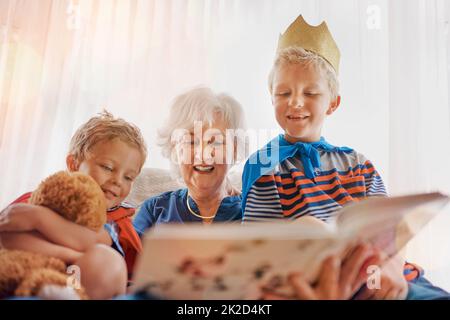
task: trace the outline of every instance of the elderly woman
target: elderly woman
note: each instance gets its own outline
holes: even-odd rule
[[[168,121],[159,133],[160,140],[164,156],[171,160],[175,174],[181,177],[187,188],[169,192],[147,199],[142,205],[133,223],[140,237],[150,228],[156,224],[173,222],[177,223],[192,222],[204,223],[241,221],[242,215],[240,193],[233,188],[227,178],[227,173],[237,157],[237,149],[243,149],[242,136],[235,133],[243,130],[243,112],[238,102],[226,94],[216,94],[206,88],[197,88],[177,97],[171,107]],[[343,263],[342,274],[335,270],[336,257],[331,257],[324,262],[322,269],[323,279],[318,287],[319,293],[300,279],[292,279],[299,298],[311,299],[318,298],[339,298],[338,291],[343,291],[340,282],[348,286],[356,283],[361,285],[362,279],[358,272],[369,252],[366,247],[357,248]],[[270,293],[263,296],[268,299],[281,298]],[[328,275],[336,275],[335,281],[330,280]],[[233,133],[230,140],[230,129]]]
[[[244,128],[244,116],[242,108],[238,102],[230,96],[225,94],[217,94],[207,88],[196,88],[178,96],[171,107],[168,120],[165,125],[159,132],[159,138],[163,151],[163,155],[170,160],[175,174],[183,180],[187,188],[172,191],[147,199],[142,205],[134,221],[134,226],[137,232],[142,236],[145,231],[156,224],[175,222],[200,222],[206,224],[218,222],[240,221],[242,216],[240,192],[233,188],[227,177],[227,173],[236,160],[238,149],[242,150],[243,140],[236,136],[236,132],[242,132]]]

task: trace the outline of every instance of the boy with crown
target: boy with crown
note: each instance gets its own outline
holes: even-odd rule
[[[320,135],[325,119],[336,111],[340,104],[338,75],[340,52],[325,22],[316,27],[308,25],[300,15],[279,38],[277,54],[269,78],[269,87],[276,118],[284,133],[275,138],[249,158],[245,165],[242,180],[242,206],[244,222],[259,221],[290,220],[311,216],[326,222],[335,218],[337,212],[346,204],[372,196],[386,196],[386,189],[380,176],[371,162],[361,154],[350,148],[333,146]],[[416,266],[392,259],[382,266],[380,289],[370,289],[361,282],[360,274],[364,273],[368,260],[373,264],[381,264],[382,254],[362,243],[354,250],[356,254],[350,263],[353,267],[336,257],[331,257],[324,262],[318,284],[312,286],[299,275],[293,275],[291,282],[299,298],[314,299],[335,298],[387,299],[447,297],[446,291],[434,287],[421,276],[421,270]],[[423,285],[425,291],[415,291],[414,285]],[[345,287],[333,283],[349,282]],[[343,287],[352,288],[341,292]]]

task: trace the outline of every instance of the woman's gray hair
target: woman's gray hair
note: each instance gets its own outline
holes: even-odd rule
[[[245,121],[244,112],[239,102],[231,96],[225,93],[215,93],[210,88],[204,87],[197,87],[177,96],[173,101],[170,107],[168,118],[163,127],[158,130],[158,144],[162,149],[162,153],[164,157],[171,159],[174,147],[173,135],[178,130],[190,130],[194,128],[194,123],[198,121],[211,125],[218,116],[225,121],[227,130],[232,129],[236,138],[238,156],[246,153],[246,143],[245,132],[246,128]]]

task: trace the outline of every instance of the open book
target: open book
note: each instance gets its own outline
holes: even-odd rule
[[[286,288],[286,274],[298,270],[311,281],[316,280],[322,261],[331,254],[345,255],[347,250],[357,241],[367,241],[381,249],[390,256],[394,255],[406,245],[449,201],[449,197],[439,193],[429,193],[397,197],[383,198],[371,198],[345,206],[337,215],[335,220],[326,223],[311,217],[305,217],[289,223],[219,224],[207,226],[196,224],[181,224],[159,225],[148,232],[144,238],[143,251],[137,262],[133,291],[145,290],[154,295],[169,299],[235,299],[258,298],[258,293],[262,285],[275,288]]]

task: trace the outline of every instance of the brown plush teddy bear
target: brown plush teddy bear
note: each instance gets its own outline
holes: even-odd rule
[[[16,250],[0,249],[0,299],[11,296],[36,296],[46,299],[84,299],[88,298],[83,288],[79,286],[71,286],[70,274],[66,272],[66,265],[62,260],[36,253]],[[61,171],[44,180],[33,193],[29,202],[31,204],[45,206],[51,209],[67,219],[96,231],[100,230],[106,222],[106,204],[103,192],[96,182],[89,176],[79,173],[72,173]]]

